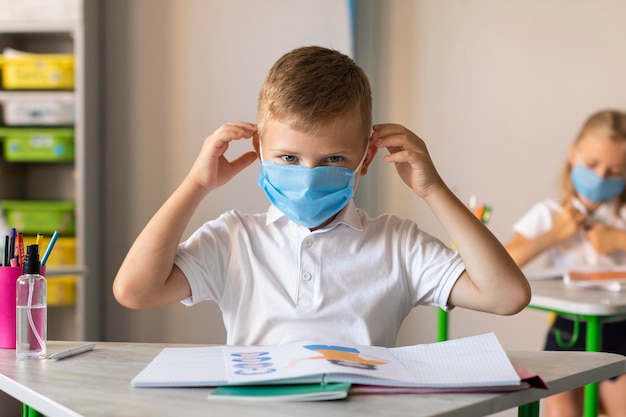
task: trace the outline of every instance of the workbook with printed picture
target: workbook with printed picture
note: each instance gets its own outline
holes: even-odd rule
[[[446,392],[481,391],[503,391],[521,389],[528,387],[511,362],[494,334],[481,335],[435,343],[393,348],[317,342],[311,342],[266,346],[222,346],[166,348],[143,369],[130,383],[135,387],[216,387],[305,384],[327,385],[333,383],[340,383],[360,386],[360,393],[366,393],[369,386],[373,392],[380,393],[384,388],[434,392],[441,390]]]

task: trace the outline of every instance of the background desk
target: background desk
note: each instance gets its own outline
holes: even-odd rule
[[[626,362],[623,356],[604,353],[566,352],[507,352],[512,361],[539,374],[549,386],[549,390],[532,389],[504,394],[449,394],[425,395],[353,396],[346,400],[302,404],[273,402],[263,404],[238,402],[220,402],[207,400],[210,388],[132,388],[129,381],[152,360],[164,347],[173,345],[130,343],[96,343],[96,350],[59,361],[16,361],[14,351],[0,349],[0,389],[22,402],[26,403],[49,417],[101,416],[132,417],[149,415],[153,417],[181,415],[182,411],[186,417],[218,415],[240,415],[268,417],[284,416],[317,417],[321,415],[338,416],[376,416],[385,415],[422,417],[434,415],[452,417],[482,416],[537,401],[543,397],[611,377],[626,371]],[[52,342],[48,345],[51,353],[81,344]]]
[[[626,316],[626,292],[613,292],[596,289],[584,288],[577,287],[565,284],[562,279],[548,279],[546,280],[530,280],[532,298],[529,306],[535,308],[564,313],[570,315],[574,315],[594,317],[609,317],[621,315]]]
[[[532,297],[529,307],[536,309],[552,312],[563,316],[585,321],[587,325],[586,344],[586,350],[592,352],[599,352],[602,337],[601,330],[602,321],[618,316],[626,316],[626,292],[612,292],[595,289],[581,288],[566,284],[560,279],[552,279],[548,280],[530,280]],[[584,417],[596,416],[598,408],[598,383],[585,386]]]
[[[626,292],[612,292],[601,290],[577,287],[566,285],[562,279],[554,279],[544,279],[530,280],[532,298],[529,307],[534,309],[546,311],[574,319],[584,320],[587,324],[586,343],[586,350],[590,352],[596,352],[600,350],[601,338],[601,324],[605,320],[619,316],[626,316]],[[584,417],[596,417],[598,412],[598,384],[594,383],[585,386]],[[448,313],[443,310],[439,309],[438,314],[437,341],[448,340]]]

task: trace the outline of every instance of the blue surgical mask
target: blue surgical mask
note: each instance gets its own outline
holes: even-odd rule
[[[262,160],[262,164],[258,180],[258,184],[263,190],[271,203],[296,224],[309,228],[313,228],[322,224],[346,206],[352,198],[357,174],[360,170],[367,154],[367,149],[356,170],[337,166],[320,166],[313,168],[297,165],[286,165]]]
[[[622,178],[603,178],[599,176],[586,166],[581,164],[576,164],[574,168],[571,170],[570,175],[574,188],[579,195],[593,202],[604,202],[623,192],[626,179]]]

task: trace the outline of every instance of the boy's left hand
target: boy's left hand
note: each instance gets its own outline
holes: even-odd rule
[[[385,162],[390,162],[395,164],[397,171],[404,182],[419,196],[423,198],[427,197],[433,189],[443,183],[431,159],[424,141],[402,125],[394,124],[374,124],[372,139],[378,148],[387,148],[389,154],[384,157]]]

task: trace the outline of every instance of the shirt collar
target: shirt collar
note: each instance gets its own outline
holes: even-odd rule
[[[320,230],[329,230],[334,228],[340,224],[344,224],[356,230],[363,231],[363,225],[353,200],[351,200],[346,207],[345,207],[340,211],[332,222]],[[282,218],[295,225],[292,221],[285,216],[282,212],[273,205],[271,205],[267,211],[266,224],[268,225],[277,221]]]
[[[619,204],[619,196],[616,196],[606,201],[601,203],[596,209],[593,213],[601,212],[605,212],[608,210],[614,211]],[[589,212],[585,206],[579,198],[573,195],[572,200],[572,206],[581,212],[585,214],[589,214]]]

